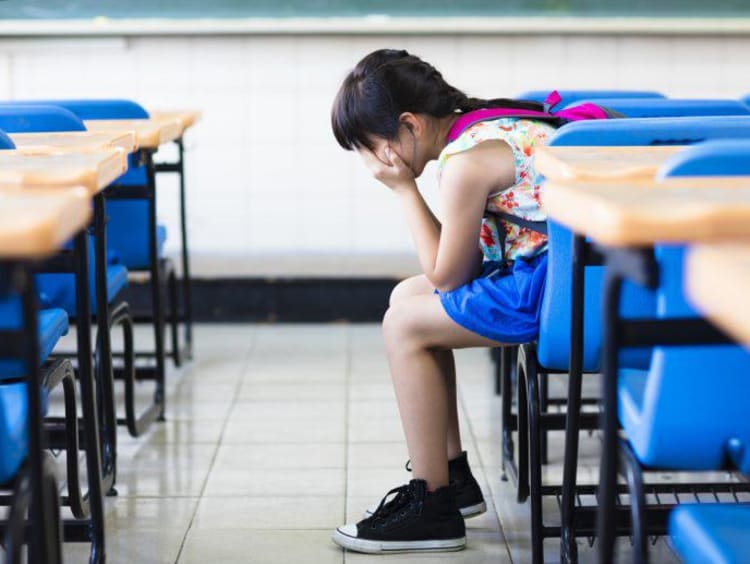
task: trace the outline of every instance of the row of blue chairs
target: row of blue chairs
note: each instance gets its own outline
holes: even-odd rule
[[[637,539],[634,559],[646,559],[646,530],[633,531],[634,527],[621,526],[628,510],[611,504],[603,508],[576,504],[577,497],[600,495],[596,486],[576,485],[579,431],[600,428],[599,414],[581,409],[583,404],[599,405],[601,398],[582,398],[582,375],[602,371],[603,346],[602,301],[605,285],[603,258],[588,241],[549,221],[549,261],[539,340],[517,348],[517,414],[511,413],[512,349],[503,349],[499,378],[502,390],[504,468],[517,481],[519,502],[530,498],[533,561],[543,561],[543,538],[561,536],[561,558],[574,562],[577,554],[576,536],[597,536],[597,513],[601,519],[599,530],[605,538],[600,548],[603,561],[611,561],[611,535],[627,531]],[[728,431],[742,432],[742,394],[747,354],[734,345],[719,347],[623,347],[612,359],[621,369],[618,391],[621,423],[629,440],[624,460],[637,460],[639,468],[666,464],[673,469],[718,468],[731,459],[724,448]],[[567,92],[562,95],[566,103],[591,99],[626,114],[627,107],[649,117],[595,122],[580,122],[561,127],[551,141],[551,145],[583,146],[606,145],[688,145],[716,139],[747,139],[750,132],[750,111],[743,101],[672,101],[655,93]],[[661,321],[675,316],[696,315],[681,296],[681,249],[658,246],[654,252],[664,286],[646,289],[627,278],[621,282],[622,318]],[[735,141],[712,148],[710,168],[704,162],[703,148],[680,153],[662,170],[662,176],[698,176],[703,169],[715,174],[747,174]],[[566,430],[563,481],[560,485],[543,484],[541,471],[546,459],[546,433],[562,429]],[[693,546],[687,548],[677,523],[684,521],[694,523],[705,508],[678,507],[673,516],[673,538],[683,558],[690,561],[712,561],[690,556]],[[547,375],[555,372],[568,373],[568,397],[558,402],[567,406],[566,415],[547,410],[552,401],[548,396]],[[700,484],[666,485],[661,492],[729,491],[735,493],[749,489],[741,484]],[[557,497],[561,502],[561,527],[545,525],[542,514],[543,497]],[[665,534],[671,505],[650,510],[651,532]],[[731,374],[717,391],[715,381],[706,378],[706,371]],[[665,447],[665,435],[671,437],[680,428],[684,434],[674,438],[674,448]],[[545,94],[531,92],[520,97],[543,100]],[[705,400],[699,405],[685,401],[686,395],[693,397]],[[640,492],[659,493],[660,487],[650,485]],[[517,431],[518,459],[516,464],[513,431]],[[715,403],[703,409],[706,397],[715,397]],[[713,506],[706,514],[722,513]],[[734,394],[734,405],[724,396]],[[741,464],[736,470],[748,472]]]
[[[116,495],[117,460],[117,425],[125,425],[132,436],[141,436],[152,423],[165,417],[165,320],[164,295],[169,293],[173,360],[178,366],[193,344],[189,321],[178,309],[177,282],[173,265],[162,253],[167,231],[156,222],[156,167],[152,150],[142,149],[129,156],[127,172],[94,199],[91,234],[82,233],[52,260],[27,266],[34,276],[27,286],[24,303],[35,304],[22,309],[21,294],[9,287],[0,296],[0,329],[10,336],[21,332],[38,350],[38,364],[18,361],[19,347],[1,351],[5,359],[0,366],[0,483],[7,484],[22,470],[28,453],[47,448],[67,450],[68,503],[76,519],[65,523],[61,534],[49,535],[35,551],[50,546],[48,554],[37,561],[59,561],[54,538],[91,543],[91,562],[103,562],[106,555],[103,494]],[[0,150],[15,148],[9,133],[29,133],[86,131],[84,121],[102,119],[147,119],[150,115],[139,104],[126,100],[49,100],[0,103]],[[23,377],[42,368],[41,413],[46,414],[49,389],[62,384],[65,396],[65,416],[45,417],[42,423],[46,442],[31,449],[26,421],[31,402],[20,395],[27,389]],[[155,351],[135,351],[132,316],[124,295],[132,271],[148,271],[151,290],[150,311],[139,318],[153,324]],[[11,553],[16,558],[24,538],[24,514],[21,494],[11,498],[16,509],[6,530],[14,532]],[[135,399],[136,381],[147,379],[155,381],[153,401],[138,414]],[[76,323],[77,350],[69,354],[55,348],[72,323]],[[125,380],[125,416],[116,416],[114,380]],[[86,451],[88,492],[81,492],[78,449]],[[123,329],[124,352],[116,354],[112,350],[110,333],[117,325]],[[83,419],[78,420],[73,374],[80,380]],[[90,332],[92,312],[96,312],[97,333],[92,361]],[[177,328],[181,315],[186,327],[186,347],[180,348]],[[166,165],[165,170],[182,172],[183,149],[179,139],[179,163]],[[153,358],[151,365],[136,364],[136,355]],[[40,528],[45,533],[61,529],[52,525]],[[183,285],[183,298],[189,301],[189,292]],[[18,337],[7,342],[20,343]]]

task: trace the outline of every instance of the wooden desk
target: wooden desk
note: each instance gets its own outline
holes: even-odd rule
[[[179,138],[183,130],[181,123],[175,118],[163,119],[106,120],[87,120],[83,122],[89,131],[100,132],[116,133],[131,132],[135,134],[138,148],[155,149],[162,145]]]
[[[80,152],[119,148],[129,154],[136,150],[136,138],[134,132],[103,132],[76,131],[72,132],[36,133],[9,134],[18,151],[32,154],[60,152]]]
[[[700,245],[689,250],[686,262],[686,293],[694,303],[711,321],[750,348],[750,300],[747,293],[750,288],[750,241],[746,244],[734,243],[719,245]]]
[[[0,185],[0,258],[6,259],[17,258],[43,258],[54,253],[77,232],[87,226],[91,216],[90,196],[87,189],[82,186],[64,190],[54,189],[20,190],[17,186],[10,188]]]
[[[193,126],[196,122],[200,120],[202,116],[201,112],[196,110],[185,110],[163,111],[157,111],[149,112],[152,118],[158,120],[177,120],[182,129],[182,134],[187,129]]]
[[[81,186],[88,190],[90,197],[103,190],[127,170],[127,158],[125,152],[121,150],[110,149],[83,153],[25,154],[14,150],[0,151],[0,183],[40,188]]]
[[[535,168],[548,179],[557,181],[566,180],[579,181],[641,179],[653,179],[664,161],[685,148],[681,146],[645,146],[601,147],[540,147],[535,150]]]
[[[584,183],[546,182],[543,195],[544,206],[550,218],[565,225],[577,233],[589,236],[597,242],[609,246],[627,246],[650,245],[656,242],[709,242],[750,236],[750,178],[720,178],[669,179],[662,182],[649,181],[618,183]]]

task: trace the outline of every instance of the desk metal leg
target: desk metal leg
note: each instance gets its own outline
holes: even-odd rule
[[[605,279],[603,357],[602,381],[603,403],[602,425],[603,429],[603,443],[600,467],[599,496],[599,509],[597,517],[598,556],[600,562],[612,562],[616,530],[612,521],[615,513],[618,467],[617,363],[620,338],[619,307],[623,281],[621,275],[612,273],[608,267]]]
[[[94,197],[94,217],[93,224],[95,255],[95,282],[96,304],[97,340],[96,375],[100,392],[98,399],[100,403],[100,420],[102,440],[102,471],[108,482],[108,495],[116,495],[114,485],[116,478],[117,450],[117,426],[110,327],[110,313],[107,278],[106,223],[106,210],[104,197],[101,193]]]
[[[165,358],[164,335],[164,314],[162,300],[161,272],[158,252],[155,171],[152,152],[145,152],[144,157],[147,170],[149,213],[149,248],[150,278],[152,305],[154,323],[156,363],[156,381],[155,402],[161,406],[159,420],[163,421],[165,412]]]
[[[40,393],[42,386],[40,377],[37,310],[33,279],[28,267],[21,267],[19,275],[22,279],[22,288],[21,295],[23,314],[23,326],[26,332],[24,343],[24,356],[27,378],[28,418],[29,447],[28,458],[31,497],[29,514],[31,526],[28,546],[30,562],[54,562],[53,546],[56,541],[55,531],[48,529],[48,519],[46,515],[50,508],[49,500],[50,492],[45,482],[44,457],[45,442],[43,432],[43,420]]]
[[[585,251],[586,243],[584,238],[574,234],[572,254],[572,284],[570,364],[568,380],[568,392],[566,421],[561,516],[561,545],[560,549],[561,563],[577,562],[576,534],[574,525],[575,499],[577,477],[578,449],[582,387],[583,353],[583,312],[585,288],[584,283]]]
[[[89,494],[88,496],[91,520],[89,532],[91,543],[90,564],[105,562],[105,524],[104,520],[102,472],[96,387],[94,377],[92,359],[91,322],[88,265],[88,235],[83,231],[74,238],[76,287],[77,327],[76,331],[84,430]]]
[[[179,156],[180,208],[182,247],[182,253],[183,299],[185,331],[186,351],[188,359],[192,357],[192,347],[193,343],[192,326],[193,322],[191,281],[187,232],[186,190],[185,187],[184,164],[184,146],[182,138],[177,141]]]

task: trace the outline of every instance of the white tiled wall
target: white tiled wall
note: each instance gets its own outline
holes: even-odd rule
[[[205,117],[188,138],[188,174],[190,231],[196,275],[213,275],[373,273],[410,270],[411,242],[396,203],[387,190],[370,179],[355,155],[339,150],[329,130],[329,109],[340,81],[357,60],[372,49],[388,46],[408,48],[436,65],[450,82],[477,96],[512,96],[531,88],[653,88],[674,96],[738,96],[750,92],[746,69],[750,54],[750,37],[671,37],[481,36],[451,35],[447,36],[306,36],[234,36],[0,40],[0,98],[83,97],[131,97],[151,108],[202,108]],[[177,240],[177,209],[172,180],[165,179],[160,195],[160,216],[171,232],[171,251]],[[430,201],[435,202],[434,169],[426,170],[423,186]]]

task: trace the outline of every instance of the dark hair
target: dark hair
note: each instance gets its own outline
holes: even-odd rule
[[[483,108],[502,107],[542,111],[544,106],[537,102],[499,98],[488,100],[470,97],[444,80],[440,72],[428,63],[404,50],[383,49],[372,52],[362,59],[345,79],[334,101],[331,118],[333,132],[339,144],[347,151],[364,147],[372,149],[371,136],[392,140],[398,135],[399,117],[403,112],[421,113],[438,118]]]

